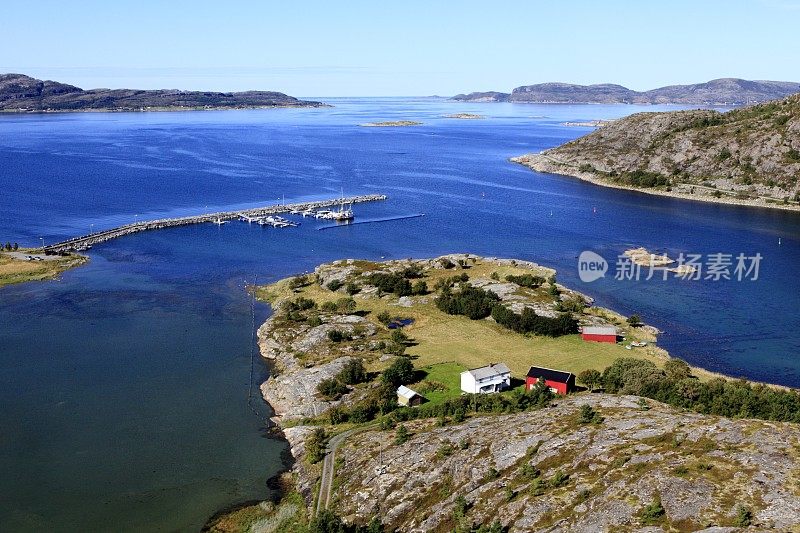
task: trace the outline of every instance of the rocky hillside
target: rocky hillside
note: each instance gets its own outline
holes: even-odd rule
[[[800,199],[800,95],[723,113],[709,110],[681,111],[661,113],[639,113],[613,122],[584,137],[538,154],[514,159],[536,170],[577,176],[613,186],[636,187],[680,195],[746,202],[751,201],[765,205],[777,202],[792,204]]]
[[[292,277],[258,289],[257,295],[272,302],[275,312],[257,334],[262,355],[271,361],[271,376],[261,387],[290,446],[293,463],[277,484],[284,495],[280,503],[250,505],[210,520],[205,529],[216,532],[244,531],[349,532],[370,523],[373,531],[427,532],[522,531],[697,531],[731,531],[749,525],[786,531],[800,528],[800,425],[723,417],[757,416],[772,420],[797,420],[800,398],[792,392],[714,378],[654,348],[655,333],[646,326],[635,327],[611,311],[592,307],[590,299],[556,283],[553,271],[526,261],[455,254],[432,259],[386,261],[343,260],[318,266],[313,274]],[[516,386],[532,364],[577,371],[607,367],[597,378],[607,394],[582,392],[561,399],[544,386],[474,396],[461,394],[460,371],[503,360],[510,367]],[[573,332],[546,339],[544,334],[508,328],[508,312],[555,318],[567,313],[584,324],[611,323],[630,341],[648,339],[647,347],[627,351],[620,345],[581,342]],[[401,383],[424,395],[427,401],[413,408],[397,406],[396,389]],[[488,293],[494,294],[491,316],[472,316]],[[447,303],[471,293],[456,310]],[[658,398],[682,409],[630,394]]]
[[[800,91],[800,83],[775,81],[754,81],[732,78],[724,78],[698,84],[668,86],[641,92],[632,90],[620,85],[610,84],[582,85],[563,83],[546,83],[517,87],[510,93],[489,92],[462,94],[453,97],[454,100],[477,102],[486,101],[502,101],[536,103],[607,103],[650,104],[713,105],[728,105],[737,106],[753,104],[786,97]]]
[[[405,532],[451,531],[465,522],[488,525],[497,520],[510,531],[564,532],[631,531],[695,531],[716,526],[756,526],[790,532],[800,526],[800,428],[794,425],[719,418],[681,412],[658,403],[629,396],[595,394],[570,397],[542,410],[517,414],[474,418],[463,423],[441,426],[431,420],[406,423],[410,438],[398,445],[396,430],[364,432],[340,449],[338,459],[336,509],[341,515],[361,522],[376,514],[389,526]],[[596,419],[590,422],[580,413],[582,405],[591,405]]]
[[[231,93],[170,90],[99,89],[85,90],[74,86],[53,81],[44,81],[20,74],[0,74],[0,111],[7,112],[78,111],[133,111],[183,109],[284,107],[315,107],[324,105],[318,102],[303,101],[279,92],[252,91]]]

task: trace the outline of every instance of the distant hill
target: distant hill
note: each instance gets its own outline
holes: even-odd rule
[[[619,85],[611,84],[583,85],[563,83],[546,83],[516,87],[511,93],[485,92],[455,95],[454,100],[473,102],[496,102],[503,101],[527,103],[597,103],[715,105],[742,106],[782,98],[800,91],[800,83],[776,81],[751,81],[733,78],[724,78],[697,84],[668,86],[642,92],[635,91]]]
[[[217,92],[166,90],[101,89],[85,90],[71,85],[49,80],[45,81],[20,74],[0,74],[0,112],[81,111],[133,111],[248,108],[279,107],[317,107],[325,105],[319,102],[303,101],[279,92],[265,91],[230,92]]]
[[[656,113],[639,113],[611,122],[588,135],[541,153],[522,156],[513,160],[539,171],[571,175],[603,185],[640,189],[661,194],[735,203],[778,204],[787,207],[796,206],[800,198],[800,93],[787,98],[737,109],[725,113],[709,110],[680,111]]]
[[[486,92],[474,92],[467,94],[459,94],[451,98],[454,100],[472,102],[503,102],[508,101],[510,94],[506,93],[492,91]]]

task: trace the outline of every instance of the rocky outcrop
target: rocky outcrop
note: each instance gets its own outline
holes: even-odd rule
[[[314,352],[316,359],[324,358],[330,351],[328,332],[338,330],[355,337],[359,335],[367,337],[375,334],[375,326],[364,318],[356,315],[335,315],[330,317],[326,323],[313,327],[302,324],[292,328],[275,328],[276,316],[271,317],[258,330],[259,345],[262,355],[272,361],[274,370],[269,379],[260,386],[261,394],[274,410],[276,420],[292,420],[321,415],[333,406],[347,400],[346,396],[342,399],[333,401],[322,399],[317,392],[317,387],[321,381],[332,378],[337,375],[352,357],[346,356],[337,357],[327,362],[315,362],[307,365],[297,357],[305,352]]]
[[[785,99],[722,113],[705,110],[658,113],[639,113],[613,122],[588,135],[544,152],[513,159],[538,171],[561,173],[613,186],[638,187],[647,192],[684,194],[737,203],[751,203],[779,207],[791,207],[800,197],[800,94]],[[775,205],[785,200],[785,205]]]
[[[78,87],[53,81],[44,81],[20,74],[0,74],[0,111],[12,112],[73,111],[136,111],[159,110],[248,108],[291,107],[320,107],[326,105],[319,102],[303,101],[279,92],[267,91],[228,92],[161,90],[101,89],[84,90]]]
[[[455,500],[462,495],[468,503],[467,520],[478,525],[498,520],[512,531],[570,531],[637,530],[645,525],[641,517],[642,509],[658,498],[665,512],[648,531],[699,530],[707,527],[735,525],[740,508],[751,514],[752,525],[786,531],[800,526],[800,493],[798,486],[800,429],[796,425],[721,418],[682,412],[649,400],[645,409],[636,397],[595,394],[570,397],[542,410],[511,415],[474,418],[460,424],[439,428],[427,421],[407,423],[412,436],[405,444],[395,445],[393,431],[373,431],[364,433],[340,450],[342,467],[338,470],[337,511],[354,519],[368,518],[378,509],[386,524],[405,532],[450,531],[454,525]],[[580,424],[578,409],[588,403],[605,418],[601,423]]]

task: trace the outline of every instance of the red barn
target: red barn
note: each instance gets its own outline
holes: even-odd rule
[[[575,390],[575,376],[569,372],[562,371],[539,367],[531,367],[526,378],[526,389],[529,390],[533,388],[541,378],[545,384],[554,392],[561,395],[565,395]]]
[[[581,335],[583,340],[588,341],[611,343],[613,344],[617,342],[617,329],[613,326],[582,326]]]

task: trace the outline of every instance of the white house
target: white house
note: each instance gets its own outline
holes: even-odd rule
[[[461,390],[467,393],[491,393],[501,391],[510,387],[511,371],[504,363],[499,363],[465,371],[460,374],[461,384]]]

